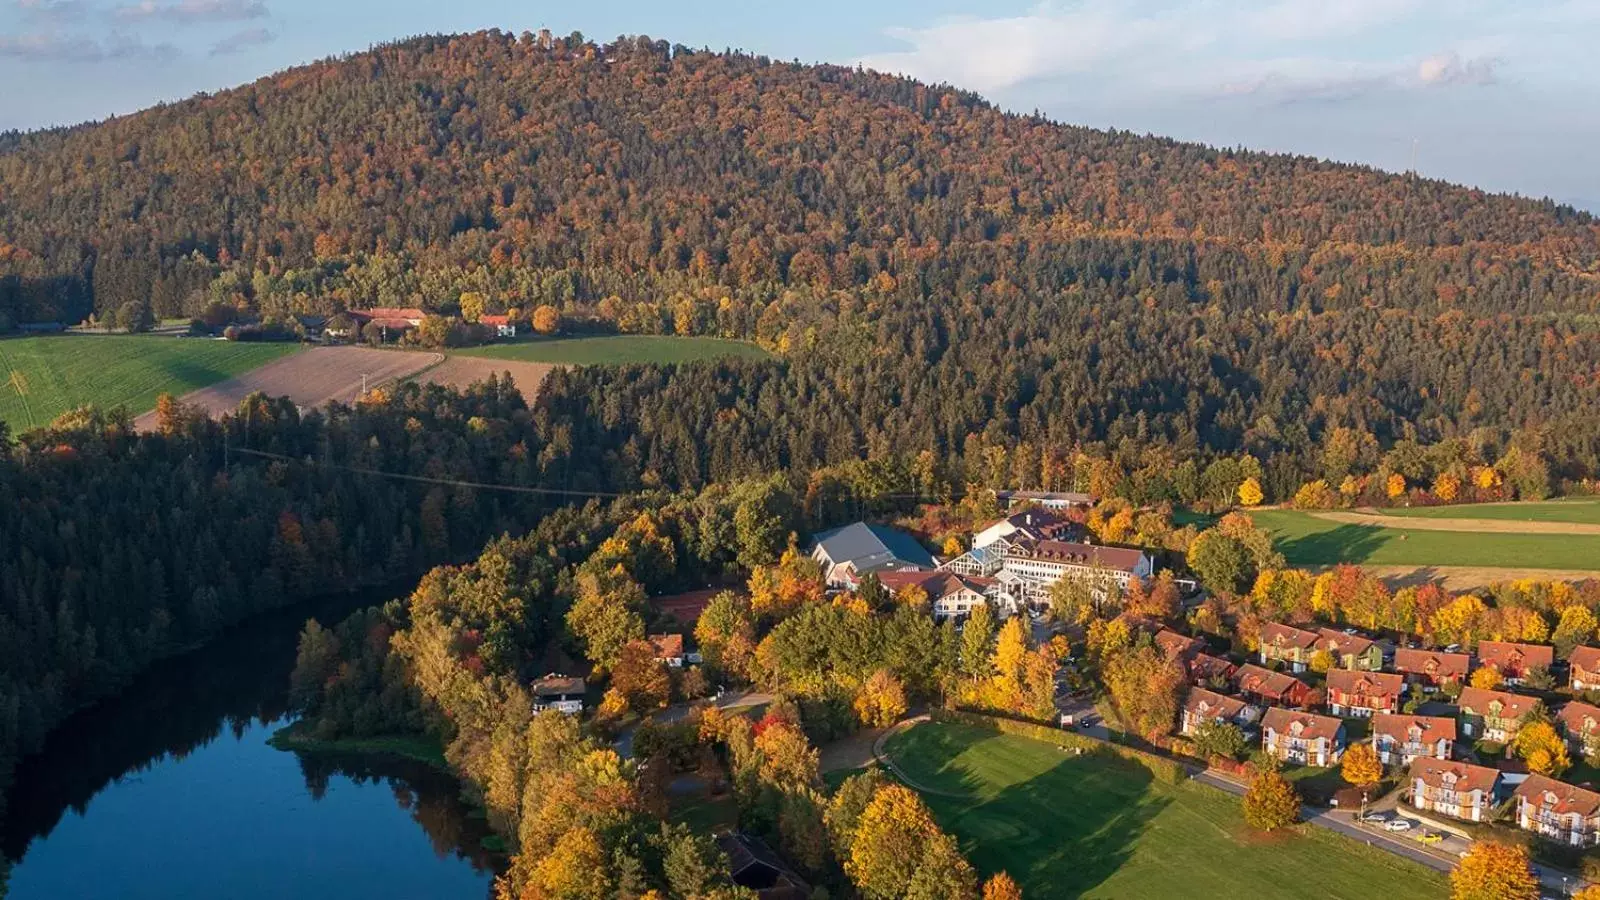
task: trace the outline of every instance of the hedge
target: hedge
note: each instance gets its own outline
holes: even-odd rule
[[[1019,736],[1070,749],[1109,753],[1143,766],[1159,781],[1169,784],[1177,784],[1189,779],[1189,771],[1178,762],[1126,746],[1115,744],[1077,733],[1005,718],[950,710],[935,710],[930,717],[937,722],[960,724]]]

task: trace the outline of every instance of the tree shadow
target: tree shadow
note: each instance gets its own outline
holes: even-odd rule
[[[1278,543],[1278,550],[1290,561],[1302,564],[1329,565],[1364,562],[1387,542],[1384,532],[1388,530],[1381,527],[1352,524],[1342,524],[1331,529],[1284,540]]]

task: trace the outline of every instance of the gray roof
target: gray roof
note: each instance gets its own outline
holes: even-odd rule
[[[817,543],[834,565],[852,563],[856,571],[861,574],[893,566],[910,565],[931,569],[935,564],[933,556],[910,535],[889,527],[858,522],[817,535]]]

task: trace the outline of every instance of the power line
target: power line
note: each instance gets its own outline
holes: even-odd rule
[[[257,450],[241,448],[231,448],[231,454],[240,454],[349,472],[355,474],[405,481],[481,490],[489,490],[528,494],[604,498],[616,499],[634,495],[625,493],[601,491],[588,491],[475,482],[385,471],[330,462],[322,462]]]

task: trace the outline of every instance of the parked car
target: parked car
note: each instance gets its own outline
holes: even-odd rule
[[[1386,830],[1396,832],[1405,831],[1411,829],[1414,823],[1410,820],[1403,818],[1395,818],[1385,822],[1384,827]]]
[[[1444,835],[1439,832],[1425,832],[1417,838],[1422,844],[1431,846],[1441,844],[1444,839]]]
[[[1372,811],[1366,813],[1361,817],[1361,821],[1371,824],[1377,824],[1385,822],[1388,818],[1388,814],[1380,811]]]

